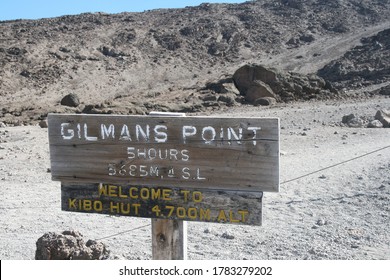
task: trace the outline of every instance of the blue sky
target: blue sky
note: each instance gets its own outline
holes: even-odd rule
[[[130,12],[140,12],[147,10],[161,8],[181,8],[187,6],[195,6],[205,2],[210,3],[240,3],[246,1],[234,0],[181,0],[128,0],[0,0],[0,20],[27,19],[34,19],[76,14],[88,12],[95,12],[118,13],[127,11]]]

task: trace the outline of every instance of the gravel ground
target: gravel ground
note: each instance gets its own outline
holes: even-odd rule
[[[390,98],[375,98],[353,101],[310,102],[279,105],[271,108],[243,106],[220,112],[217,116],[256,117],[279,117],[281,121],[281,184],[279,193],[265,193],[263,201],[263,227],[188,222],[188,259],[385,259],[390,259],[390,207],[390,148],[381,149],[390,145],[390,129],[351,128],[339,125],[343,116],[351,113],[367,117],[373,117],[378,109],[390,109]],[[112,254],[125,259],[151,259],[151,234],[150,219],[64,212],[60,210],[60,183],[51,181],[47,131],[38,126],[0,127],[0,260],[34,259],[37,239],[47,232],[59,233],[65,230],[76,230],[82,233],[86,239],[98,239],[107,245]],[[383,150],[298,179],[301,176],[379,149]]]

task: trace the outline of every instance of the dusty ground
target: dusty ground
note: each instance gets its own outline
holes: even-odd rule
[[[390,205],[390,147],[369,155],[297,180],[285,182],[300,176],[388,146],[390,133],[389,129],[350,128],[339,125],[343,116],[350,113],[369,117],[374,115],[378,109],[390,109],[390,98],[377,97],[363,100],[295,103],[268,108],[248,106],[240,106],[217,113],[226,116],[277,117],[281,118],[281,187],[279,193],[265,193],[263,227],[227,225],[207,223],[188,223],[188,259],[390,259]],[[51,181],[47,131],[38,126],[0,127],[0,259],[34,259],[35,241],[46,232],[60,232],[70,229],[79,230],[86,239],[102,239],[112,253],[126,259],[151,259],[150,219],[119,217],[94,214],[68,213],[60,211],[60,183]],[[131,230],[135,230],[111,237],[108,236]]]

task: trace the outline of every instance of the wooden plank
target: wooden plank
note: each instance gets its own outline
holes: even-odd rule
[[[219,189],[243,191],[268,191],[277,192],[279,188],[279,119],[249,118],[174,117],[164,116],[155,117],[151,116],[79,115],[50,114],[48,118],[52,179],[64,182],[82,182],[86,183],[105,182],[126,185],[136,185],[180,187],[184,186],[199,189]]]
[[[219,190],[204,190],[139,186],[121,186],[109,184],[62,184],[62,195],[61,200],[62,210],[74,212],[93,213],[113,215],[175,220],[184,221],[194,221],[233,224],[261,225],[262,221],[262,192],[246,192]]]
[[[168,220],[152,219],[152,254],[153,260],[187,260],[187,226],[186,222],[181,221],[177,220]]]
[[[154,260],[183,260],[187,259],[187,222],[180,220],[154,219],[151,219],[152,249],[152,255]],[[155,116],[186,117],[185,113],[174,113],[168,112],[164,113],[160,112],[151,112],[150,115]]]

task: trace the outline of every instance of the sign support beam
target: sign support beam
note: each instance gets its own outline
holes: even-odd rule
[[[152,256],[153,260],[187,260],[187,222],[179,220],[155,219],[151,219],[152,243]],[[185,113],[168,113],[152,112],[148,115],[157,116],[186,117]]]
[[[178,220],[152,219],[152,256],[154,260],[187,260],[187,222]]]

